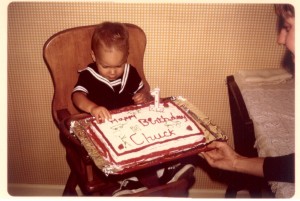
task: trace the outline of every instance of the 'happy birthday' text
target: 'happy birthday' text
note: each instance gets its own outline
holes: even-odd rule
[[[144,126],[148,126],[150,124],[154,125],[155,124],[165,123],[169,121],[178,120],[180,119],[181,120],[187,121],[187,117],[184,115],[182,115],[174,116],[171,112],[169,117],[165,117],[162,115],[159,117],[152,119],[153,118],[141,119],[138,120],[140,124],[142,124]]]

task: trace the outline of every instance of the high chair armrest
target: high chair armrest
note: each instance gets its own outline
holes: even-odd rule
[[[57,117],[59,121],[59,125],[60,137],[63,144],[67,147],[74,147],[77,152],[81,155],[84,160],[85,163],[91,163],[92,161],[90,157],[85,149],[81,143],[70,131],[70,124],[72,117],[83,115],[85,114],[81,114],[71,115],[70,113],[67,109],[57,110]]]
[[[58,110],[56,111],[57,119],[59,122],[63,121],[65,119],[70,117],[71,115],[68,109],[65,108],[65,109]]]

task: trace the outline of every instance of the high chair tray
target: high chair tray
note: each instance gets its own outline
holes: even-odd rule
[[[227,140],[227,136],[221,131],[219,127],[211,123],[211,120],[187,100],[182,97],[173,97],[162,100],[161,105],[171,110],[165,113],[159,110],[158,113],[144,109],[153,106],[154,102],[150,102],[143,105],[131,106],[111,111],[113,117],[118,113],[126,112],[126,116],[116,118],[102,124],[110,124],[105,126],[97,124],[95,118],[88,114],[82,114],[73,116],[69,119],[71,132],[82,144],[97,167],[107,175],[112,174],[123,174],[168,162],[200,153],[207,150],[206,145],[216,140]],[[149,131],[157,133],[151,137],[146,136],[144,132]],[[136,117],[142,113],[149,118],[141,119]],[[144,136],[144,138],[135,138],[136,133]],[[140,131],[142,126],[149,126],[146,130]],[[124,131],[130,131],[130,135],[125,136]],[[131,119],[137,123],[128,123]],[[181,136],[177,133],[183,131]],[[174,111],[167,107],[173,107]],[[163,128],[166,132],[160,132]],[[154,118],[153,114],[158,116]],[[100,126],[109,128],[101,128]]]

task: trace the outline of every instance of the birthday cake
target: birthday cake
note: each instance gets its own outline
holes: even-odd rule
[[[163,107],[160,111],[151,109],[152,104],[150,103],[138,106],[125,107],[111,112],[113,118],[102,123],[97,123],[95,119],[90,117],[85,120],[85,136],[85,141],[88,139],[101,157],[101,169],[107,174],[119,172],[131,167],[145,164],[145,163],[169,157],[204,145],[208,143],[208,138],[204,136],[212,135],[205,125],[204,126],[196,121],[188,112],[171,100],[167,100],[162,103]]]

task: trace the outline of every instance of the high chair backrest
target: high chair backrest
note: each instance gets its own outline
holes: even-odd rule
[[[59,120],[57,112],[63,110],[67,110],[71,115],[79,113],[79,112],[72,103],[71,96],[72,91],[77,81],[79,75],[77,70],[85,68],[88,64],[92,62],[91,51],[91,38],[94,30],[97,25],[92,25],[88,26],[82,26],[64,30],[53,35],[47,40],[43,48],[43,57],[50,71],[54,85],[54,95],[52,105],[52,112],[55,122],[58,124]],[[150,87],[145,77],[143,69],[143,62],[146,45],[146,36],[143,30],[139,27],[133,24],[124,23],[128,30],[129,34],[129,52],[128,63],[132,64],[137,70],[143,80],[146,89],[149,89]]]

